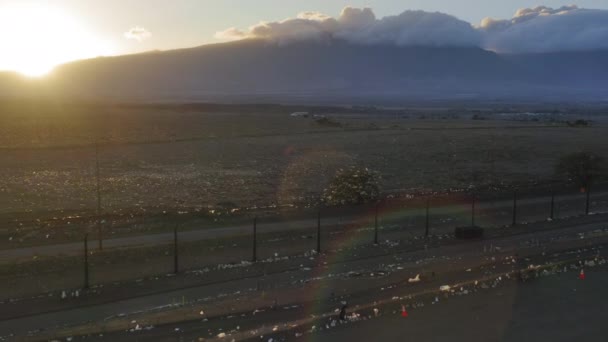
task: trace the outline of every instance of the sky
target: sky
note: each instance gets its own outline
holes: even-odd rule
[[[398,14],[409,9],[443,12],[478,26],[485,17],[510,19],[519,8],[534,7],[540,5],[558,7],[573,3],[583,8],[608,9],[608,0],[384,0],[170,0],[0,0],[0,45],[4,51],[0,55],[0,70],[14,70],[34,76],[44,74],[54,65],[71,60],[106,55],[114,55],[189,47],[218,42],[216,33],[232,27],[244,30],[262,21],[278,21],[295,17],[301,12],[310,11],[320,12],[337,17],[345,6],[372,8],[377,18]]]

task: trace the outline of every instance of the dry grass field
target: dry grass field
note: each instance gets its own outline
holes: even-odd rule
[[[602,121],[601,110],[571,109],[538,111],[545,115],[520,114],[531,110],[490,108],[460,110],[441,108],[398,109],[301,107],[269,105],[133,105],[47,102],[42,100],[38,102],[3,101],[0,107],[0,204],[2,238],[9,238],[24,225],[21,218],[34,226],[47,224],[47,219],[59,219],[67,226],[79,216],[93,216],[96,206],[96,142],[98,146],[102,211],[106,215],[150,215],[179,212],[210,216],[252,207],[304,206],[314,203],[337,169],[353,164],[373,168],[382,175],[382,190],[412,193],[476,187],[507,187],[513,184],[547,183],[554,178],[554,164],[559,157],[570,152],[588,150],[608,158],[608,124]],[[591,127],[571,127],[563,122],[581,118],[593,119]],[[289,114],[300,111],[310,112],[310,117],[294,117]],[[315,114],[330,119],[319,122]]]

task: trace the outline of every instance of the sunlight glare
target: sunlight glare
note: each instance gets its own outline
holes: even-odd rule
[[[47,74],[57,65],[74,60],[95,57],[112,53],[112,48],[109,42],[104,41],[87,31],[85,25],[81,24],[78,20],[57,8],[41,5],[6,5],[0,7],[0,40],[2,47],[2,53],[0,53],[0,70],[17,72],[30,77],[38,77]]]

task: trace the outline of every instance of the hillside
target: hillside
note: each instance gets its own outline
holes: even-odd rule
[[[276,101],[299,99],[306,101],[336,101],[356,98],[372,101],[380,99],[509,99],[534,97],[542,100],[561,99],[565,97],[600,100],[608,87],[608,51],[558,53],[531,55],[500,55],[479,48],[467,47],[410,47],[354,45],[339,41],[329,43],[303,42],[286,45],[270,44],[256,39],[237,42],[208,45],[195,48],[78,61],[60,66],[49,76],[38,81],[28,81],[24,89],[20,80],[12,75],[0,76],[0,90],[4,93],[29,94],[33,92],[67,96],[132,99],[151,101],[215,101],[247,101],[253,99]]]

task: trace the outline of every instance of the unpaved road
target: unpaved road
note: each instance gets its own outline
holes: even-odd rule
[[[545,250],[571,248],[575,243],[583,246],[598,242],[598,238],[581,239],[579,234],[594,232],[601,228],[602,224],[594,223],[574,226],[556,231],[544,231],[492,240],[492,245],[501,247],[501,252],[491,255],[484,253],[488,241],[480,241],[453,245],[431,250],[387,255],[351,262],[342,262],[332,265],[314,267],[310,269],[304,268],[263,276],[211,285],[205,285],[129,299],[46,313],[32,314],[23,317],[1,321],[0,329],[5,337],[11,333],[21,336],[32,330],[57,326],[82,324],[90,321],[97,322],[120,314],[151,310],[156,307],[178,303],[185,298],[188,303],[200,303],[207,308],[213,307],[210,303],[223,299],[200,300],[221,294],[235,294],[237,302],[223,305],[227,312],[245,310],[254,310],[259,303],[252,303],[249,308],[248,300],[262,296],[260,290],[256,290],[258,280],[263,280],[269,287],[262,289],[278,299],[280,303],[316,301],[320,293],[313,288],[320,286],[325,289],[324,293],[334,292],[339,295],[348,295],[354,291],[363,293],[401,281],[419,272],[432,270],[442,274],[448,274],[453,270],[463,271],[467,268],[478,267],[495,255],[498,261],[503,256],[519,253],[539,253]],[[348,275],[353,272],[365,275],[387,268],[389,264],[394,265],[388,275],[376,278],[352,278]],[[16,305],[21,308],[29,306],[27,301],[10,304],[3,304],[4,309],[9,310],[9,305]],[[542,246],[529,246],[530,239],[543,242]],[[38,309],[39,304],[29,308],[34,311]],[[265,297],[261,302],[269,302],[271,298]],[[222,312],[219,306],[216,312]],[[606,243],[605,238],[599,242]]]

